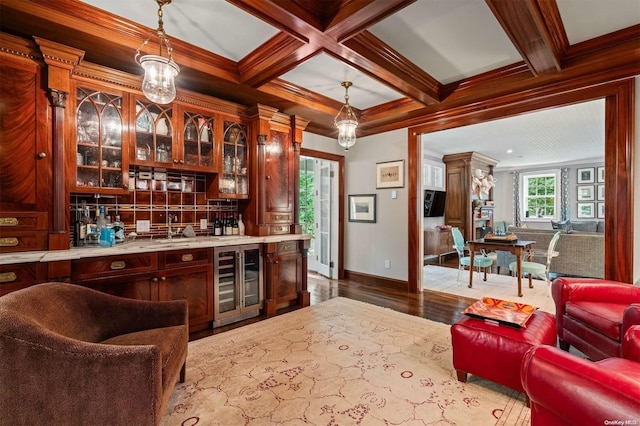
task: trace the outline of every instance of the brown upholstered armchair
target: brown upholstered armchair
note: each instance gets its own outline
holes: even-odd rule
[[[0,419],[2,424],[22,425],[51,424],[78,425],[154,425],[159,423],[169,397],[177,381],[184,381],[188,336],[187,301],[153,302],[121,298],[71,284],[45,283],[11,293],[0,298]]]
[[[621,357],[622,337],[632,325],[640,324],[640,289],[630,284],[607,280],[575,278],[558,278],[552,282],[552,294],[556,307],[556,324],[560,347],[565,350],[573,346],[595,361],[610,357]]]

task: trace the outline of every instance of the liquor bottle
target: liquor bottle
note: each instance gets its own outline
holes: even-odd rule
[[[214,235],[217,236],[221,236],[222,234],[222,225],[219,212],[218,214],[217,212],[214,221]]]
[[[86,206],[86,204],[83,200],[83,205],[84,213],[82,219],[81,219],[84,226],[84,245],[87,245],[87,238],[92,232],[92,228],[93,220],[91,219],[90,210],[89,206]]]
[[[240,237],[245,235],[245,227],[244,223],[242,219],[242,214],[239,214],[238,227]]]
[[[232,230],[232,234],[235,235],[239,235],[239,226],[237,218],[237,213],[234,213],[233,215]]]
[[[115,235],[115,242],[117,243],[121,243],[125,241],[124,229],[124,225],[121,221],[120,215],[116,215],[115,217],[115,221],[113,223],[113,227]]]
[[[100,232],[102,228],[106,226],[107,222],[105,216],[105,206],[101,205],[98,210],[98,215],[96,219],[96,223],[97,231]]]
[[[84,213],[84,209],[82,209],[76,213],[76,219],[74,223],[74,246],[79,247],[84,246],[86,235],[86,227],[82,220],[82,216]]]
[[[233,235],[233,229],[231,216],[228,213],[226,218],[225,225],[225,230],[224,234],[227,235]]]

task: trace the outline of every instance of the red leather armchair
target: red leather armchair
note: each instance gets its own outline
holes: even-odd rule
[[[640,324],[640,289],[630,284],[607,280],[575,278],[558,278],[552,282],[552,295],[556,308],[556,325],[560,348],[566,350],[573,346],[595,361],[610,357],[621,357],[621,340],[631,325]]]
[[[521,367],[521,375],[522,385],[530,400],[531,414],[531,425],[595,425],[636,424],[640,418],[640,326],[634,326],[629,329],[622,344],[622,355],[629,358],[608,358],[597,362],[593,362],[551,346],[540,345],[532,347],[525,355]]]

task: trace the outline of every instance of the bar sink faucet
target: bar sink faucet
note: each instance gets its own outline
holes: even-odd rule
[[[167,219],[168,225],[167,234],[167,238],[170,240],[172,240],[172,235],[173,237],[174,233],[172,230],[172,222],[177,221],[177,215],[174,215],[168,214]]]

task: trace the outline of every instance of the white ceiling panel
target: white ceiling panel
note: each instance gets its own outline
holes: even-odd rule
[[[535,166],[560,163],[566,164],[604,160],[604,99],[531,113],[474,125],[425,134],[422,137],[424,153],[439,158],[443,155],[471,151],[485,155],[498,161],[497,169],[506,169],[527,166]]]
[[[570,44],[574,44],[625,28],[636,25],[640,19],[640,0],[556,0],[565,29]]]
[[[349,90],[350,104],[357,109],[365,109],[386,102],[404,97],[403,96],[352,67],[326,54],[321,53],[281,76],[282,79],[341,102],[344,101],[345,89],[340,85],[344,81],[350,81],[354,84]]]
[[[375,25],[369,31],[444,84],[459,80],[487,71],[522,61],[519,55],[484,1],[472,0],[420,0]]]
[[[165,30],[170,40],[177,39],[187,42],[234,61],[238,61],[254,50],[274,35],[278,33],[278,29],[258,19],[223,0],[175,0],[163,7],[163,21]],[[158,5],[154,0],[82,0],[86,3],[154,29],[158,27],[158,19],[157,15]]]

